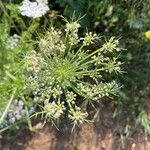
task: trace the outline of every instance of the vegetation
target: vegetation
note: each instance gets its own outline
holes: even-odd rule
[[[114,117],[122,117],[125,121],[124,127],[131,126],[132,129],[136,127],[141,128],[147,133],[150,133],[150,118],[149,114],[150,84],[150,51],[150,33],[149,29],[150,19],[150,0],[131,1],[121,0],[117,1],[103,0],[72,0],[68,1],[64,0],[58,0],[54,1],[40,0],[34,1],[24,0],[23,2],[19,0],[3,2],[0,0],[0,71],[0,124],[1,132],[7,129],[13,129],[17,126],[21,127],[27,123],[30,129],[32,129],[32,122],[34,118],[40,117],[44,123],[50,121],[55,125],[61,124],[62,120],[68,120],[73,123],[73,128],[83,122],[92,120],[99,110],[98,103],[110,98],[109,103],[116,99]],[[34,5],[34,13],[31,12]],[[92,111],[92,118],[90,115]]]

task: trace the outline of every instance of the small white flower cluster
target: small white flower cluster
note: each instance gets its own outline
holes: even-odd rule
[[[66,48],[61,39],[62,37],[62,32],[60,31],[56,31],[52,26],[50,30],[50,31],[46,33],[45,38],[41,39],[39,43],[40,50],[44,52],[47,55],[56,55],[60,54],[60,53],[65,51],[65,47]]]
[[[35,97],[34,98],[34,102],[38,103],[46,101],[49,101],[49,98],[51,94],[52,88],[51,90],[51,86],[47,86],[42,82],[41,84],[33,81],[36,79],[34,78],[31,79],[33,80],[29,79],[28,85],[29,84],[31,89],[35,91],[33,93]]]
[[[97,34],[94,34],[91,32],[88,33],[87,32],[84,38],[80,38],[83,39],[83,43],[86,47],[87,46],[94,43],[94,41],[97,37]]]
[[[82,93],[83,94],[85,95],[87,99],[92,99],[94,97],[95,93],[93,92],[93,88],[90,86],[86,85],[82,83],[79,83],[78,86],[78,88]]]
[[[45,116],[47,120],[52,119],[57,120],[55,119],[59,119],[62,114],[63,114],[65,109],[64,102],[61,103],[57,102],[59,103],[55,103],[54,101],[51,103],[44,104],[46,105],[44,106],[43,110],[45,114]]]
[[[80,26],[80,24],[75,21],[70,23],[69,21],[66,25],[66,27],[65,31],[68,32],[72,32],[77,33]]]
[[[102,50],[106,53],[109,52],[117,51],[118,52],[121,50],[118,46],[119,42],[116,38],[115,40],[115,37],[112,37],[108,40],[110,41],[108,41],[104,44],[103,45]],[[105,50],[106,51],[104,51],[104,50]]]
[[[15,35],[9,37],[6,44],[6,48],[11,49],[15,49],[13,48],[17,47],[18,44],[20,40],[19,41],[19,36],[17,34],[13,34]]]
[[[116,59],[118,58],[112,58],[114,59],[107,61],[109,62],[104,64],[105,72],[110,72],[108,73],[117,72],[115,73],[120,72],[121,72],[121,70],[120,66],[122,63],[121,62]]]
[[[68,38],[70,45],[74,45],[81,41],[82,39],[83,41],[83,46],[87,46],[95,42],[93,41],[99,38],[98,37],[96,34],[94,34],[91,32],[86,33],[85,37],[81,38],[78,37],[78,31],[80,27],[80,24],[75,21],[70,23],[69,22],[66,24],[66,28],[65,30],[69,37],[69,40]]]
[[[44,59],[39,55],[41,54],[37,54],[33,49],[31,52],[28,52],[25,58],[26,63],[27,67],[27,71],[31,72],[35,74],[38,73],[44,64]]]
[[[82,124],[86,119],[86,118],[88,115],[88,113],[86,112],[82,112],[80,107],[76,106],[75,105],[75,109],[71,109],[69,112],[69,116],[68,116],[72,121],[74,125]]]
[[[60,94],[63,94],[61,87],[58,85],[54,87],[51,91],[52,94],[54,99],[55,99],[60,96],[62,95]]]
[[[119,88],[118,84],[114,81],[108,83],[104,83],[102,82],[97,85],[96,84],[93,88],[94,90],[93,91],[97,92],[96,95],[97,93],[97,97],[94,99],[96,100],[101,98],[105,96],[108,97],[115,94]]]
[[[118,47],[119,42],[115,37],[111,37],[109,40],[109,41],[102,45],[102,46],[99,50],[99,52],[91,57],[94,62],[94,65],[97,67],[101,67],[101,71],[104,71],[110,73],[114,72],[119,73],[121,72],[121,68],[119,67],[123,64],[118,60],[118,55],[116,58],[116,52],[118,52],[122,49]]]
[[[77,95],[71,91],[72,92],[68,91],[67,91],[66,95],[66,99],[69,103],[74,104],[75,104],[75,102]]]
[[[49,12],[48,1],[46,0],[37,0],[34,2],[32,2],[28,0],[24,0],[22,4],[23,5],[19,7],[20,11],[23,16],[32,17],[30,18],[35,18],[40,17],[46,14],[47,12],[48,10]]]
[[[113,81],[109,83],[102,83],[102,82],[97,85],[98,84],[93,84],[92,86],[87,84],[79,83],[78,86],[79,90],[83,93],[80,94],[84,94],[88,100],[89,99],[98,100],[105,96],[107,96],[107,97],[111,95],[112,94],[113,94],[118,90],[118,86],[116,82],[114,81]]]
[[[79,38],[78,40],[78,30],[80,26],[80,24],[79,24],[75,21],[70,23],[68,22],[66,25],[66,29],[65,30],[68,36],[68,40],[70,45],[74,45],[78,43],[80,40]]]

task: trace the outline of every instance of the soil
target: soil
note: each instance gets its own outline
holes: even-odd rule
[[[71,132],[68,128],[68,132],[66,132],[66,129],[62,127],[59,131],[56,128],[49,125],[45,125],[44,127],[41,126],[41,122],[36,125],[37,131],[32,133],[27,130],[22,131],[20,135],[14,140],[14,139],[8,137],[4,139],[1,140],[0,149],[1,150],[150,150],[150,138],[145,135],[141,132],[137,131],[133,133],[126,138],[126,136],[119,134],[120,129],[122,124],[122,122],[117,122],[112,118],[112,114],[113,110],[112,106],[108,106],[103,109],[101,115],[100,119],[95,123],[85,123],[79,128]]]

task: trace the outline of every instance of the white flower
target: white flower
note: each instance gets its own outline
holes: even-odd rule
[[[96,34],[92,34],[92,32],[90,32],[85,34],[87,35],[83,38],[81,38],[81,41],[83,39],[83,44],[88,46],[89,45],[95,42],[93,41],[97,39],[95,38],[98,38]]]
[[[35,18],[40,17],[46,14],[47,12],[48,10],[49,12],[48,1],[46,0],[37,0],[34,2],[32,2],[28,0],[24,0],[22,4],[23,5],[19,7],[20,10],[22,15],[25,16],[32,17],[30,18]]]
[[[69,22],[66,24],[66,28],[65,31],[68,32],[77,33],[80,26],[80,23],[79,25],[76,21],[74,22]]]
[[[9,49],[14,49],[16,46],[17,48],[17,46],[19,42],[19,36],[15,34],[12,36],[11,36],[7,39],[7,43],[6,47]]]

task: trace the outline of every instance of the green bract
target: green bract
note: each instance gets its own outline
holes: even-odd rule
[[[88,33],[84,37],[80,38],[78,36],[78,30],[80,26],[76,21],[66,24],[65,34],[61,31],[52,27],[49,31],[48,30],[39,42],[38,50],[29,52],[26,57],[25,60],[27,64],[27,70],[29,75],[26,82],[28,87],[30,91],[34,96],[34,101],[38,103],[41,107],[41,113],[45,114],[45,119],[58,120],[62,115],[68,114],[68,116],[73,122],[75,124],[81,123],[86,120],[88,114],[86,111],[86,104],[82,108],[82,104],[88,101],[96,101],[98,102],[101,98],[115,94],[118,89],[118,86],[115,81],[106,82],[104,76],[108,75],[109,76],[114,72],[121,72],[120,68],[121,62],[118,61],[116,55],[120,50],[118,46],[118,40],[113,37],[100,47],[96,49],[90,48],[90,45],[96,45],[95,42],[99,42],[99,38],[96,34]]]

